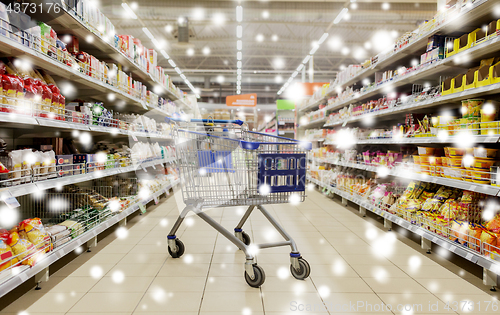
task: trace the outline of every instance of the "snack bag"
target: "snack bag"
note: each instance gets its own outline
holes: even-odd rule
[[[496,233],[500,233],[500,214],[497,214],[495,217],[488,222],[486,224],[486,229],[492,232]]]
[[[484,248],[487,252],[485,253],[488,254],[488,252],[497,252],[498,254],[498,250],[496,249],[498,236],[497,234],[484,230],[483,230],[480,239],[483,244],[484,244]]]
[[[18,262],[18,259],[14,257],[14,253],[12,251],[11,247],[6,243],[9,235],[7,231],[4,230],[4,232],[0,233],[0,272],[9,268],[12,267],[16,266]]]
[[[37,256],[36,249],[32,243],[25,239],[21,238],[17,232],[9,233],[9,236],[7,240],[7,244],[11,247],[14,253],[21,262],[21,264],[25,265],[34,266],[36,262]]]
[[[467,232],[468,236],[468,247],[474,250],[479,251],[481,247],[481,236],[483,231],[483,227],[479,225],[471,224]]]
[[[21,231],[22,230],[25,232],[28,240],[39,250],[44,250],[42,251],[48,252],[53,248],[51,243],[49,234],[45,230],[41,221],[38,217],[33,219],[28,219],[21,222],[19,226]]]

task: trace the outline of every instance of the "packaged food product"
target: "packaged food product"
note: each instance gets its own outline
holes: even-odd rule
[[[448,147],[444,149],[446,154],[446,149],[448,149],[447,152],[448,150],[449,157],[460,157],[464,155],[465,151],[465,150],[461,148]]]
[[[435,148],[429,147],[418,147],[418,154],[421,156],[430,156],[434,154],[435,150]]]
[[[472,99],[468,101],[468,117],[480,117],[480,115],[481,107],[482,107],[484,103],[484,99]]]
[[[49,234],[45,230],[41,221],[39,218],[34,218],[32,219],[27,219],[23,221],[19,224],[19,228],[25,232],[28,240],[39,250],[42,250],[48,253],[51,249],[51,243]]]
[[[497,106],[496,106],[491,102],[486,102],[481,108],[481,122],[489,122],[494,121],[496,120],[497,112]]]
[[[4,231],[6,232],[0,233],[0,271],[2,271],[15,266],[17,265],[18,261],[13,252],[11,247],[7,244],[8,236],[9,236],[8,232]]]
[[[469,116],[468,111],[469,101],[467,100],[462,100],[461,102],[462,106],[461,108],[462,118],[468,118]]]
[[[500,214],[496,214],[494,218],[487,222],[485,226],[487,230],[492,231],[490,232],[500,233]]]
[[[34,266],[38,257],[35,246],[29,241],[23,238],[16,232],[10,233],[7,241],[8,245],[12,248],[12,250],[19,260],[24,265]]]
[[[474,147],[473,151],[474,157],[478,158],[487,159],[492,159],[496,158],[499,150],[498,149],[494,149],[479,147]]]
[[[484,244],[484,248],[486,252],[486,254],[493,252],[497,252],[496,248],[497,244],[497,240],[498,236],[494,233],[489,231],[483,230],[480,239],[483,244]]]

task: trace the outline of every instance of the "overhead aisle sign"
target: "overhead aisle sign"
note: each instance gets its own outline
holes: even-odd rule
[[[255,107],[257,103],[257,95],[258,94],[255,93],[251,94],[246,94],[227,96],[226,99],[226,105],[229,106],[238,106],[251,107]]]

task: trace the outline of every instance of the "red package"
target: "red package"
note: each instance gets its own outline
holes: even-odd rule
[[[72,35],[64,35],[62,38],[64,43],[66,44],[66,48],[69,53],[73,54],[77,54],[79,51],[79,42],[78,38]]]

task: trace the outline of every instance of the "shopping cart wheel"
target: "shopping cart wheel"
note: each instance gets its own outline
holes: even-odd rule
[[[259,287],[265,282],[265,274],[263,268],[255,264],[253,266],[254,275],[254,279],[251,279],[247,272],[245,270],[245,279],[248,284],[252,287],[258,288]]]
[[[169,245],[168,250],[168,251],[172,258],[179,258],[184,254],[185,248],[184,244],[177,238],[175,240],[176,247],[177,245],[177,251],[173,253]]]
[[[306,260],[301,257],[297,259],[300,267],[297,271],[293,266],[294,265],[290,265],[290,271],[294,278],[301,280],[303,280],[309,277],[310,273],[310,266]]]
[[[251,241],[250,237],[247,233],[243,232],[242,233],[243,243],[246,245],[250,245]]]

